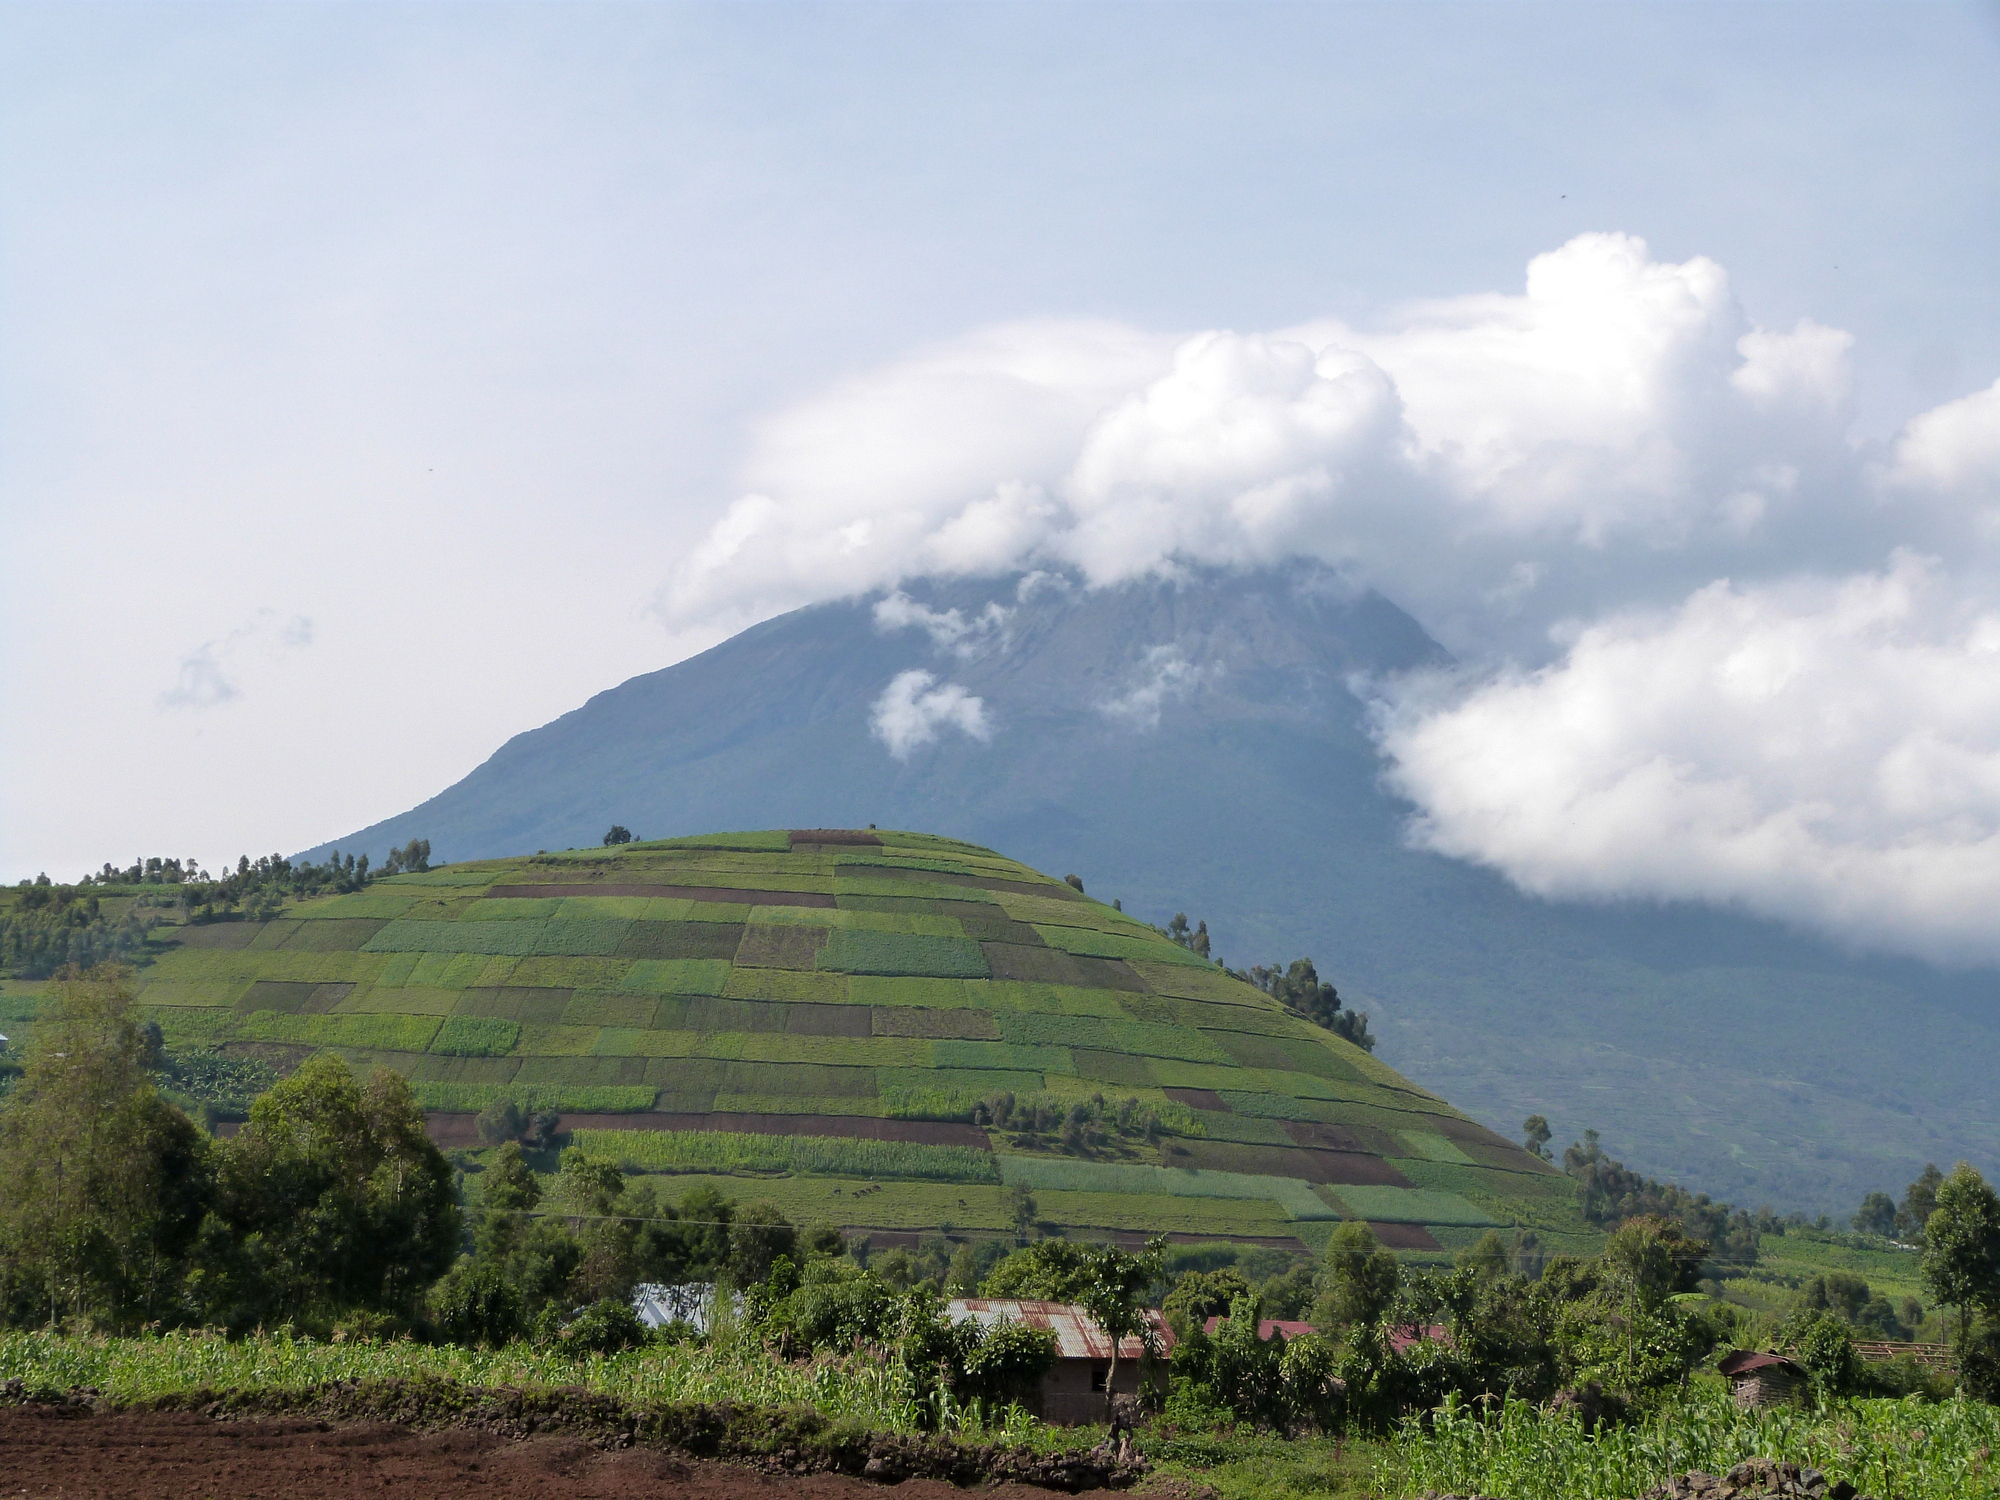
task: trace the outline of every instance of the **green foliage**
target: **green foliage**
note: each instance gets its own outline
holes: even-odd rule
[[[2000,1198],[1971,1165],[1962,1161],[1935,1189],[1935,1205],[1923,1227],[1924,1247],[1921,1269],[1925,1284],[1939,1301],[1960,1309],[1959,1339],[1961,1356],[1967,1351],[1972,1310],[2000,1311]]]
[[[1795,1331],[1792,1345],[1796,1358],[1809,1372],[1819,1390],[1827,1395],[1836,1396],[1852,1393],[1861,1382],[1862,1366],[1849,1328],[1841,1319],[1831,1313],[1822,1313]]]
[[[229,1323],[325,1320],[355,1308],[413,1311],[428,1287],[451,1263],[461,1230],[449,1166],[425,1133],[422,1115],[406,1082],[386,1070],[358,1083],[340,1059],[322,1053],[255,1101],[247,1124],[221,1150],[218,1217],[235,1232],[243,1248],[203,1284],[201,1296],[208,1317]]]
[[[1368,1029],[1368,1013],[1343,1009],[1335,987],[1320,980],[1311,958],[1299,958],[1286,965],[1255,966],[1239,976],[1248,980],[1295,1014],[1372,1053],[1377,1041]]]
[[[161,914],[132,903],[116,918],[103,910],[101,896],[85,888],[42,886],[25,889],[13,902],[0,907],[0,971],[23,978],[45,978],[65,967],[88,968],[99,964],[140,959],[145,954],[147,935],[159,925]]]
[[[815,960],[819,969],[862,975],[987,978],[991,972],[977,944],[967,939],[836,927]]]
[[[1887,1239],[1894,1235],[1896,1228],[1896,1204],[1887,1193],[1877,1191],[1867,1194],[1851,1222],[1857,1233]]]
[[[429,1051],[440,1054],[466,1056],[504,1056],[512,1051],[520,1040],[521,1030],[518,1022],[492,1017],[454,1015],[445,1018],[430,1042]]]
[[[579,1130],[572,1137],[579,1148],[613,1156],[647,1170],[667,1172],[794,1172],[814,1176],[868,1179],[891,1178],[974,1183],[998,1183],[1000,1175],[992,1153],[969,1147],[829,1137],[684,1131],[619,1131]]]
[[[1235,1268],[1226,1267],[1212,1270],[1188,1270],[1180,1274],[1162,1305],[1162,1312],[1177,1339],[1186,1340],[1192,1333],[1200,1331],[1208,1318],[1228,1315],[1236,1300],[1254,1296],[1254,1288]]]
[[[1367,1223],[1349,1221],[1338,1225],[1330,1238],[1324,1255],[1325,1269],[1322,1295],[1314,1307],[1313,1318],[1318,1326],[1333,1329],[1374,1326],[1389,1310],[1401,1285],[1401,1269],[1393,1254],[1382,1248]]]
[[[564,1111],[602,1113],[629,1113],[652,1109],[659,1091],[651,1086],[602,1085],[547,1083],[515,1085],[420,1081],[411,1085],[419,1102],[425,1109],[455,1112],[478,1112],[499,1099],[514,1099],[526,1111]]]
[[[278,1080],[278,1071],[267,1062],[253,1057],[233,1057],[213,1048],[192,1048],[182,1051],[163,1051],[152,1068],[160,1091],[169,1100],[196,1118],[243,1119],[257,1096]]]
[[[613,1355],[640,1347],[646,1340],[646,1330],[627,1300],[607,1297],[597,1300],[561,1328],[558,1345],[572,1358]]]
[[[1888,1401],[1863,1401],[1826,1408],[1781,1407],[1750,1411],[1736,1408],[1718,1381],[1695,1384],[1683,1398],[1663,1402],[1632,1425],[1591,1428],[1573,1411],[1539,1410],[1526,1401],[1509,1400],[1486,1415],[1464,1399],[1404,1423],[1376,1478],[1385,1493],[1444,1492],[1508,1496],[1518,1500],[1595,1500],[1611,1496],[1639,1496],[1690,1470],[1720,1475],[1749,1458],[1777,1456],[1822,1470],[1830,1482],[1844,1481],[1864,1493],[1913,1500],[1964,1500],[1993,1492],[1992,1454],[2000,1449],[2000,1409],[1961,1399],[1926,1407]]]
[[[362,951],[374,953],[407,952],[525,956],[535,952],[545,924],[540,921],[487,921],[465,922],[418,919],[399,919],[389,923],[362,945]]]
[[[63,1321],[116,1328],[174,1315],[188,1258],[199,1235],[213,1176],[209,1144],[178,1109],[160,1099],[146,1073],[151,1048],[133,1021],[130,971],[107,966],[84,974],[64,972],[36,1026],[19,1083],[0,1106],[0,1322]]]

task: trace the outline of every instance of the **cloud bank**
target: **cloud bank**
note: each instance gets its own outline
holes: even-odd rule
[[[1061,566],[1100,586],[1197,562],[1251,566],[1310,556],[1407,607],[1470,667],[1453,681],[1373,685],[1391,782],[1420,808],[1413,835],[1434,849],[1494,866],[1528,889],[1569,897],[1685,897],[1730,902],[1883,946],[1950,961],[2000,962],[2000,931],[1981,936],[1976,911],[2000,909],[2000,791],[1990,689],[2000,581],[2000,383],[1915,416],[1887,443],[1855,440],[1849,335],[1808,320],[1773,329],[1750,318],[1714,261],[1657,262],[1635,237],[1592,233],[1532,260],[1520,291],[1422,302],[1373,329],[1322,319],[1279,330],[1166,336],[1100,323],[1044,322],[990,329],[859,376],[767,422],[745,469],[746,490],[662,589],[660,612],[671,624],[764,614],[917,576]],[[978,734],[982,707],[901,677],[876,707],[876,732],[901,756],[949,723]],[[1005,618],[935,616],[891,594],[883,628],[917,627],[960,656],[1004,640]],[[1143,726],[1177,685],[1166,674],[1108,710]]]
[[[2000,890],[2000,610],[1969,610],[1943,590],[1932,565],[1905,554],[1880,574],[1744,588],[1718,581],[1669,612],[1613,618],[1585,629],[1559,663],[1536,672],[1503,671],[1441,707],[1411,688],[1381,706],[1381,743],[1393,762],[1392,784],[1424,810],[1413,832],[1426,848],[1500,867],[1528,890],[1555,897],[1658,896],[1737,902],[1763,913],[1824,927],[1853,941],[1960,962],[1990,961],[2000,948],[1995,899]]]

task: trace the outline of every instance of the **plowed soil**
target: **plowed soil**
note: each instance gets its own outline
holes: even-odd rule
[[[641,1496],[675,1500],[853,1500],[892,1494],[900,1500],[961,1500],[974,1495],[1001,1500],[1053,1500],[1051,1492],[1012,1484],[967,1491],[939,1481],[913,1479],[891,1486],[843,1475],[777,1476],[721,1462],[688,1460],[652,1450],[603,1451],[573,1437],[549,1436],[516,1441],[468,1431],[421,1433],[390,1425],[333,1426],[312,1420],[223,1422],[188,1414],[129,1413],[99,1416],[27,1407],[0,1410],[0,1496],[125,1500],[321,1500],[333,1497],[388,1496],[446,1500],[623,1500]]]

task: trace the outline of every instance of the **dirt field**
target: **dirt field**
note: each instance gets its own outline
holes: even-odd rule
[[[391,1496],[443,1500],[621,1500],[642,1496],[671,1500],[846,1500],[893,1495],[899,1500],[1054,1500],[1050,1491],[1011,1485],[968,1491],[937,1481],[909,1480],[892,1487],[841,1475],[779,1477],[724,1463],[689,1461],[650,1450],[601,1451],[575,1438],[555,1436],[516,1441],[462,1431],[425,1434],[385,1425],[332,1427],[316,1421],[222,1422],[185,1414],[80,1415],[30,1408],[0,1409],[0,1499],[68,1497],[114,1500],[325,1500],[329,1497]]]

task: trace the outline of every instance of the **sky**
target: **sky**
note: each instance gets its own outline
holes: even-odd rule
[[[1552,896],[1654,895],[1730,901],[1948,963],[2000,961],[1982,921],[2000,886],[2000,86],[2000,10],[1992,5],[62,5],[0,8],[0,880],[160,855],[220,861],[308,846],[422,801],[522,731],[784,607],[929,571],[1063,564],[1099,582],[1201,561],[1318,556],[1408,607],[1464,664],[1448,678],[1368,685],[1387,776],[1418,810],[1413,837]]]

